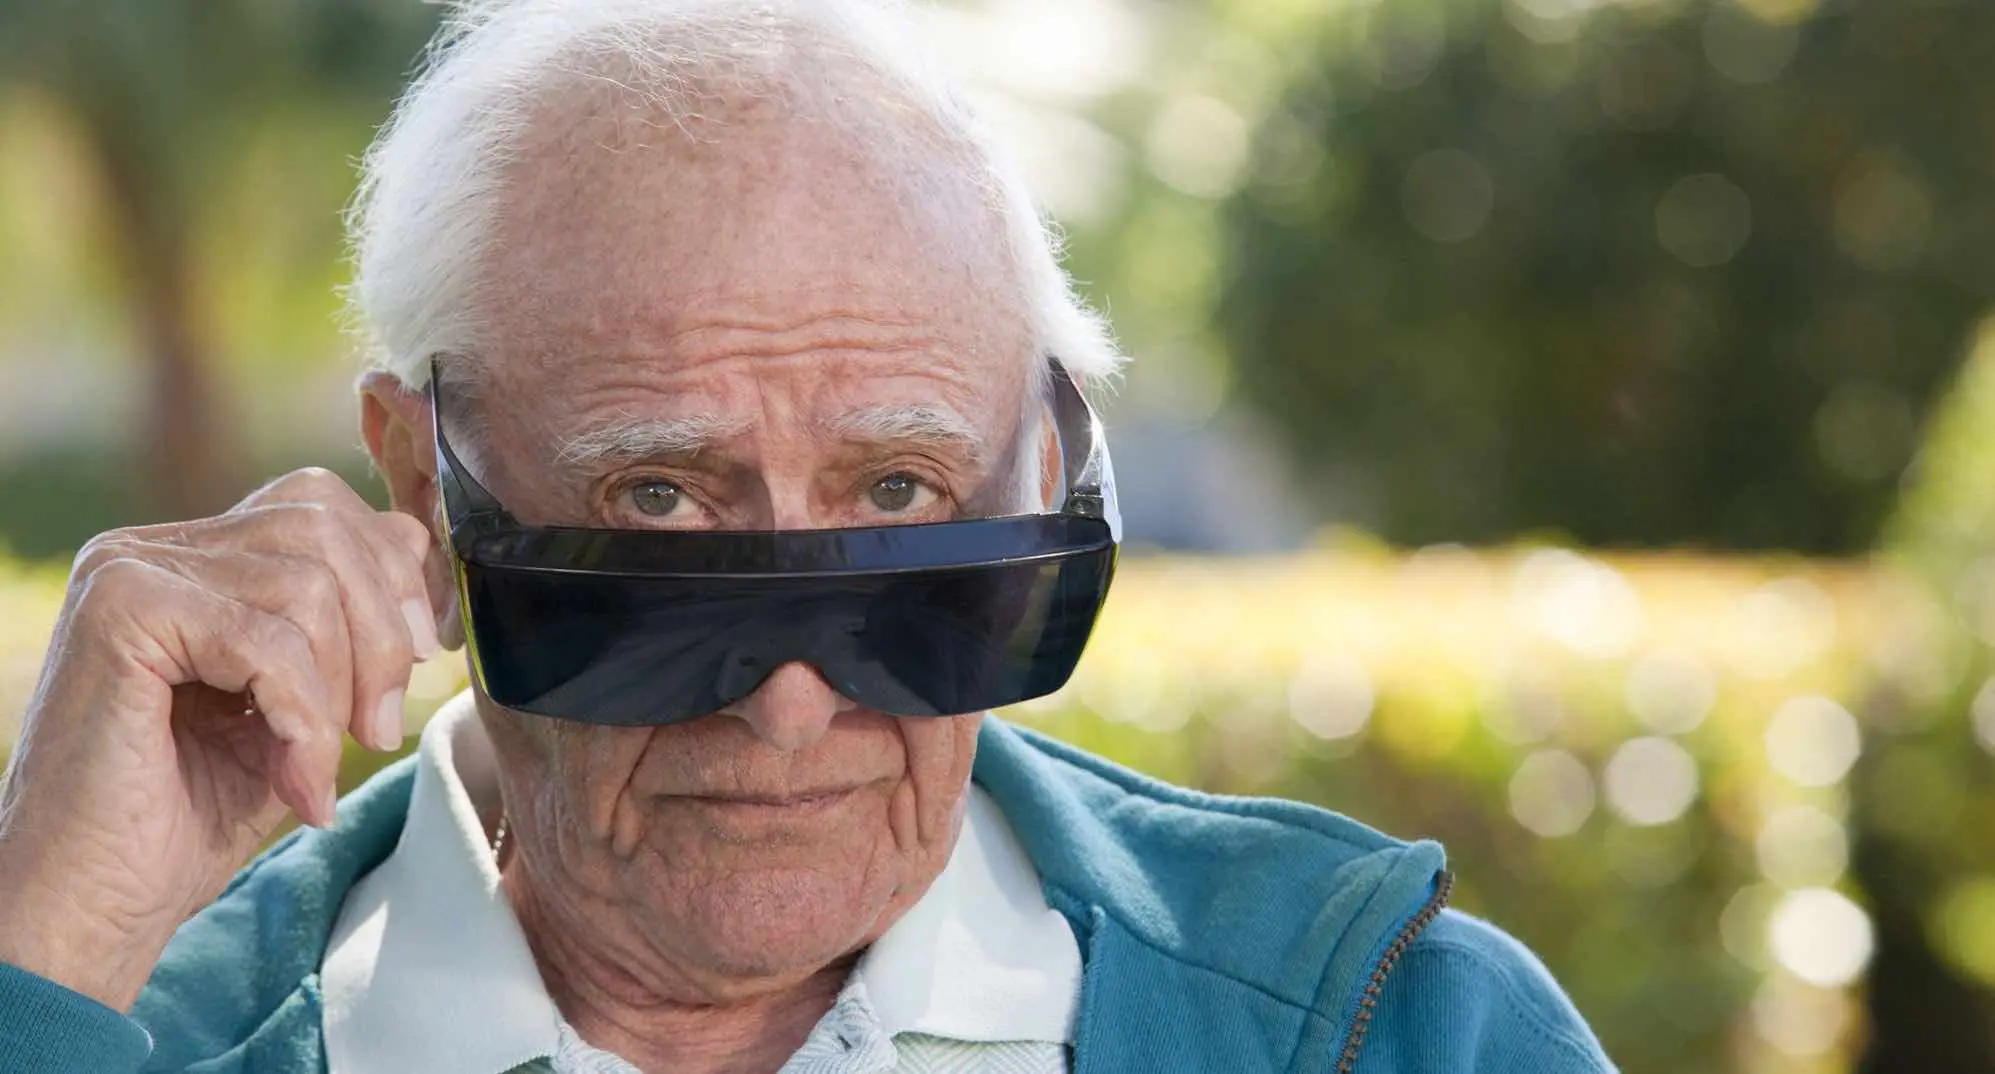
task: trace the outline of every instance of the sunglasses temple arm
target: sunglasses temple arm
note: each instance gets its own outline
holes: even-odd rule
[[[477,481],[449,444],[443,426],[442,380],[439,360],[432,358],[428,389],[431,405],[433,434],[437,460],[437,480],[447,524],[452,531],[476,529],[480,523],[513,524],[511,516],[492,494]]]
[[[1113,539],[1120,542],[1122,528],[1111,461],[1108,453],[1106,437],[1098,415],[1082,394],[1071,376],[1056,357],[1051,362],[1053,385],[1053,404],[1060,441],[1067,487],[1062,513],[1102,519],[1109,525]]]

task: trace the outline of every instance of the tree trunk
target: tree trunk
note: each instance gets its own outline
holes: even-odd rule
[[[228,416],[228,402],[219,395],[209,348],[200,326],[196,286],[185,221],[177,210],[168,169],[144,152],[145,136],[129,126],[129,117],[99,117],[91,124],[128,295],[147,369],[144,413],[133,448],[139,455],[133,472],[145,482],[133,500],[133,521],[182,519],[218,513],[243,494],[244,470],[236,424]]]

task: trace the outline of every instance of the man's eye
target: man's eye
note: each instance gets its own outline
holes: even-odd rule
[[[636,509],[644,515],[655,517],[668,517],[676,512],[683,498],[681,490],[674,484],[664,481],[646,481],[630,486],[629,494]]]
[[[932,494],[920,479],[904,473],[895,473],[876,481],[869,491],[870,500],[876,508],[889,513],[902,513],[925,503]]]

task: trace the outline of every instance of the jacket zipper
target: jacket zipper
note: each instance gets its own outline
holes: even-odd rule
[[[1453,878],[1451,873],[1443,871],[1437,877],[1433,894],[1417,913],[1409,920],[1382,955],[1374,969],[1361,997],[1354,1021],[1345,1043],[1337,1070],[1338,1074],[1352,1074],[1365,1041],[1370,1023],[1386,980],[1406,950],[1445,907],[1452,890]]]

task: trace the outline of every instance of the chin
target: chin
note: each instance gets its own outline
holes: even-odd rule
[[[684,896],[674,908],[659,908],[660,939],[715,974],[739,977],[776,977],[810,973],[868,944],[884,928],[883,915],[893,901],[894,881],[871,870],[830,865],[822,868],[776,868],[735,870],[704,878],[689,890],[682,886],[674,893]]]

